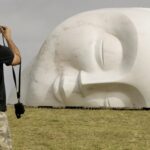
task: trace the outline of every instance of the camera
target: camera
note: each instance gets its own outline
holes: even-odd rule
[[[17,119],[21,118],[21,114],[24,114],[25,110],[24,105],[22,103],[18,102],[19,103],[14,104],[15,110],[15,112]]]
[[[5,27],[0,25],[0,33],[2,33],[1,29],[2,31],[2,29],[5,30],[6,28]]]
[[[1,27],[4,31],[5,29],[5,27],[0,25],[0,29]]]

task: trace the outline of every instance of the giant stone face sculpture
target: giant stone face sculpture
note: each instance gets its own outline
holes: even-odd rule
[[[72,106],[95,107],[126,107],[135,108],[150,107],[150,77],[149,73],[150,59],[150,10],[141,8],[119,8],[117,9],[104,9],[85,12],[74,16],[68,19],[58,26],[48,37],[42,46],[37,56],[25,74],[23,82],[24,88],[22,93],[27,105],[38,106]]]

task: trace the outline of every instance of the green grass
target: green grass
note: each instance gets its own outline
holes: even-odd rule
[[[14,108],[8,107],[7,113],[13,141],[14,150],[102,150],[100,149],[109,150],[150,150],[150,111],[132,111],[126,110],[122,111],[112,110],[90,110],[68,109],[62,109],[26,108],[26,112],[24,116],[20,119],[15,119]]]

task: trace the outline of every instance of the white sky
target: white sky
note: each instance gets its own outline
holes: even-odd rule
[[[109,7],[150,7],[150,1],[146,0],[91,0],[0,0],[0,25],[6,25],[11,27],[12,31],[13,38],[16,44],[19,48],[21,52],[22,56],[22,70],[26,67],[35,56],[38,52],[43,42],[46,38],[49,33],[60,23],[67,18],[77,13],[89,10],[102,8]],[[5,73],[6,93],[8,98],[10,91],[14,86],[11,69],[11,67],[5,67]],[[17,72],[18,67],[15,67]]]

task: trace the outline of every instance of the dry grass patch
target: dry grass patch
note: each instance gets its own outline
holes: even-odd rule
[[[110,150],[148,150],[150,147],[150,120],[149,122],[150,115],[150,111],[130,111],[126,110],[122,111],[112,110],[89,110],[67,109],[58,109],[30,108],[26,108],[26,112],[24,116],[20,119],[16,119],[14,112],[14,108],[8,107],[7,113],[11,130],[14,150],[99,150],[103,149]]]

